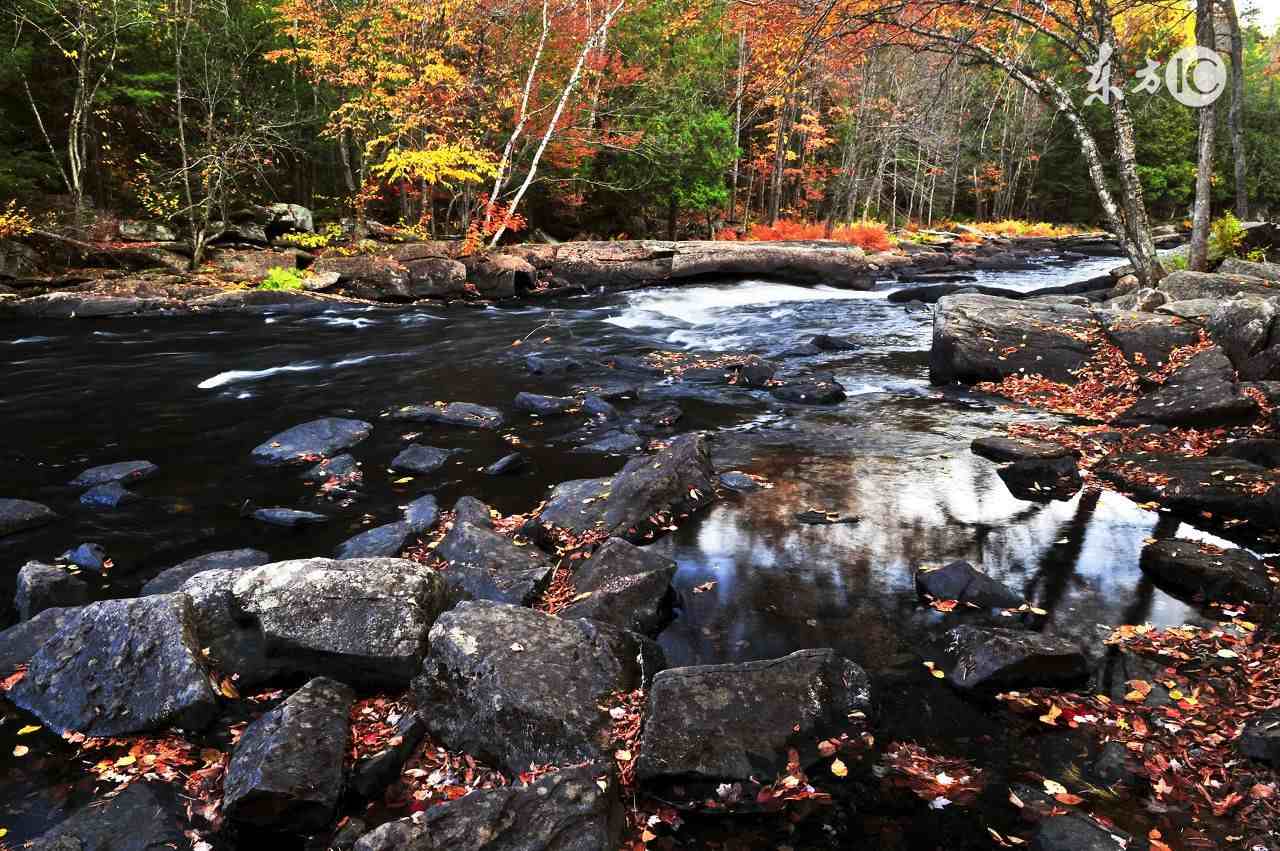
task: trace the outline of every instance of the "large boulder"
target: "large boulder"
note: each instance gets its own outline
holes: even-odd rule
[[[315,558],[280,562],[253,568],[236,579],[231,590],[237,612],[256,621],[270,654],[294,672],[337,675],[352,683],[393,686],[406,683],[419,669],[426,647],[426,634],[446,605],[443,579],[434,571],[413,561],[390,558],[337,560]]]
[[[533,289],[537,282],[537,271],[527,259],[508,254],[470,254],[462,260],[466,267],[466,277],[482,296],[494,298],[510,298],[521,292]]]
[[[185,848],[191,844],[185,834],[187,823],[176,794],[162,783],[152,783],[139,780],[99,802],[93,802],[77,810],[69,817],[22,847],[34,851],[160,851],[164,849]]]
[[[445,466],[449,459],[461,451],[456,449],[447,449],[412,443],[394,457],[390,465],[393,470],[405,472],[410,472],[425,475],[435,472]]]
[[[193,576],[208,570],[228,569],[254,567],[271,561],[268,554],[260,550],[247,548],[213,552],[189,559],[165,570],[143,585],[140,595],[169,593],[181,590],[183,585]]]
[[[278,706],[261,716],[245,729],[233,751],[224,780],[223,810],[228,820],[268,829],[286,829],[292,832],[315,832],[328,826],[335,815],[343,787],[350,710],[356,696],[352,688],[324,677],[313,679]]]
[[[1274,283],[1280,283],[1280,264],[1268,262],[1256,262],[1232,258],[1228,258],[1223,261],[1218,270],[1220,273],[1258,278]]]
[[[27,664],[40,648],[70,622],[78,614],[79,608],[52,608],[44,610],[32,617],[0,632],[0,679],[6,677],[23,665]]]
[[[933,340],[930,355],[930,378],[933,383],[999,381],[1009,374],[1040,374],[1054,381],[1072,381],[1075,371],[1086,365],[1095,351],[1090,339],[1099,334],[1099,326],[1088,308],[1068,304],[1022,301],[975,294],[946,296],[939,301],[934,313]]]
[[[705,438],[699,434],[684,434],[673,439],[668,447],[653,455],[631,458],[621,471],[609,479],[575,480],[556,486],[537,520],[539,524],[562,528],[577,534],[601,530],[611,536],[639,542],[656,524],[651,519],[662,513],[669,518],[698,510],[715,499],[716,476],[712,468]]]
[[[1245,602],[1268,603],[1273,593],[1265,565],[1260,559],[1241,549],[1224,549],[1197,541],[1166,539],[1147,545],[1143,550],[1140,562],[1141,569],[1161,587],[1206,603],[1219,602]]]
[[[216,717],[218,704],[196,640],[191,602],[185,594],[166,594],[127,600],[107,600],[75,609],[62,629],[43,644],[30,660],[27,674],[9,693],[10,699],[58,732],[79,732],[89,736],[120,736],[172,726],[200,730]]]
[[[1106,457],[1094,467],[1095,475],[1105,481],[1111,482],[1141,500],[1157,500],[1174,511],[1202,522],[1206,519],[1218,521],[1246,520],[1254,531],[1267,531],[1280,528],[1280,492],[1273,487],[1279,479],[1269,470],[1247,461],[1217,457],[1186,457],[1139,452],[1116,454]]]
[[[1215,426],[1247,419],[1256,413],[1257,407],[1253,399],[1243,393],[1237,381],[1234,368],[1221,348],[1216,346],[1197,353],[1183,366],[1171,374],[1164,383],[1143,395],[1114,421],[1118,425],[1160,424],[1174,426]]]
[[[342,418],[322,418],[293,427],[272,437],[252,451],[252,458],[259,463],[276,466],[314,462],[347,449],[361,442],[369,436],[373,428],[370,423],[358,420]]]
[[[1275,299],[1252,296],[1242,296],[1221,302],[1210,316],[1206,326],[1210,335],[1223,349],[1236,368],[1242,368],[1250,359],[1268,345],[1272,327],[1278,313]]]
[[[1280,282],[1269,282],[1260,278],[1235,274],[1176,271],[1163,278],[1157,285],[1157,289],[1167,295],[1171,302],[1195,300],[1210,300],[1221,301],[1243,293],[1265,297],[1280,295]]]
[[[465,602],[440,617],[430,632],[430,651],[412,687],[431,733],[449,747],[465,750],[516,775],[534,763],[570,764],[611,758],[609,701],[614,694],[644,687],[664,664],[663,653],[653,641],[610,625],[585,620],[563,619],[525,608],[483,601]]]
[[[604,763],[565,768],[543,776],[528,784],[477,791],[406,818],[389,822],[362,837],[355,845],[355,851],[554,851],[598,851],[620,847],[623,819],[614,772]]]
[[[999,463],[1029,460],[1051,460],[1071,456],[1075,453],[1070,449],[1050,442],[1019,439],[997,436],[989,436],[975,439],[971,444],[971,451],[977,455]]]
[[[344,290],[360,297],[378,300],[406,301],[413,299],[410,272],[405,266],[393,258],[361,254],[352,256],[327,255],[318,259],[311,269],[317,274],[336,273]]]
[[[1065,639],[1033,632],[1003,628],[964,625],[948,631],[943,639],[944,665],[948,681],[959,688],[1039,686],[1073,682],[1085,678],[1089,672],[1087,659],[1079,646]]]
[[[519,605],[531,605],[547,587],[554,572],[554,564],[541,551],[529,546],[519,547],[510,539],[480,524],[469,522],[464,517],[455,517],[454,525],[433,552],[449,564],[442,574],[451,601],[479,599]]]
[[[1015,608],[1026,602],[1020,595],[966,561],[955,561],[943,566],[918,568],[915,575],[916,590],[920,596],[940,600],[954,600],[962,604],[971,604],[980,608]]]
[[[125,484],[142,480],[155,474],[159,469],[157,465],[144,460],[118,462],[86,469],[68,483],[74,487],[92,487],[113,482]]]
[[[636,767],[637,779],[661,796],[673,794],[670,787],[693,783],[717,784],[761,780],[770,781],[787,766],[789,748],[798,750],[802,764],[810,764],[818,758],[817,743],[857,726],[855,719],[864,718],[871,710],[870,682],[863,669],[830,649],[801,650],[779,659],[668,669],[657,674],[649,693],[649,708]]]
[[[315,231],[313,214],[311,210],[301,205],[292,203],[274,203],[266,206],[266,210],[270,213],[270,220],[267,224],[267,228],[271,233],[296,232],[311,232]]]
[[[20,619],[25,621],[48,608],[79,606],[90,601],[90,586],[60,566],[31,561],[27,563],[19,570],[16,581],[15,604]]]
[[[250,567],[205,570],[183,582],[181,589],[191,600],[194,630],[199,647],[210,667],[219,673],[234,674],[240,688],[250,688],[270,681],[290,671],[287,660],[270,656],[266,639],[252,619],[246,619],[236,606],[232,590],[236,580],[248,572]]]
[[[496,409],[472,403],[460,402],[406,405],[392,410],[390,414],[393,418],[401,420],[484,430],[495,430],[502,427],[504,420],[502,413]]]
[[[39,503],[25,500],[0,498],[0,537],[44,525],[57,519],[58,515],[47,507]]]
[[[610,538],[578,566],[573,576],[574,589],[578,593],[573,603],[559,613],[561,617],[590,619],[612,624],[645,635],[655,636],[670,622],[675,594],[670,585],[678,567],[675,562],[657,553],[635,546],[620,538]]]
[[[439,298],[463,294],[467,283],[467,269],[462,263],[455,259],[439,257],[425,257],[405,262],[409,278],[408,284],[409,294],[414,298]]]

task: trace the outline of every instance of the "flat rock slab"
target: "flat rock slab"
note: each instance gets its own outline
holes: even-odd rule
[[[1280,468],[1280,440],[1265,438],[1246,438],[1222,444],[1210,451],[1210,455],[1216,457],[1228,457],[1246,461],[1265,468]]]
[[[548,416],[568,413],[580,407],[581,403],[573,397],[556,397],[524,392],[517,394],[514,400],[514,407],[520,411],[541,416]]]
[[[1242,421],[1256,414],[1257,406],[1253,399],[1243,393],[1237,382],[1234,368],[1221,348],[1215,346],[1199,353],[1155,389],[1143,395],[1114,421],[1119,426],[1154,424],[1176,426],[1213,426]]]
[[[448,568],[441,573],[451,601],[468,600],[487,600],[518,605],[531,605],[546,588],[554,572],[554,564],[544,553],[532,546],[517,547],[509,538],[459,517],[435,550],[435,555],[448,562]]]
[[[95,508],[116,508],[124,504],[135,501],[139,498],[136,494],[126,488],[118,482],[111,482],[105,484],[94,486],[82,494],[79,500],[81,504]]]
[[[427,632],[446,606],[444,582],[438,573],[413,561],[388,558],[336,560],[316,558],[279,562],[251,569],[235,580],[231,590],[237,612],[256,621],[270,655],[297,673],[332,674],[352,683],[375,685],[404,685],[418,672],[426,647]]]
[[[686,434],[674,438],[668,447],[654,455],[636,457],[629,460],[620,472],[609,479],[575,480],[556,486],[538,518],[538,523],[566,529],[576,534],[597,530],[633,541],[643,540],[646,532],[653,529],[652,517],[662,514],[669,518],[695,511],[715,500],[716,476],[712,468],[705,439],[700,434]]]
[[[45,525],[58,518],[58,514],[40,503],[18,499],[0,499],[0,537]]]
[[[430,732],[449,747],[465,750],[516,775],[533,763],[571,764],[611,758],[609,696],[643,687],[664,664],[663,653],[653,641],[610,625],[583,620],[566,620],[526,608],[483,601],[465,602],[439,618],[430,633],[430,651],[412,687]]]
[[[342,792],[350,710],[356,694],[350,687],[326,678],[315,678],[282,703],[253,722],[244,731],[231,756],[224,783],[224,812],[229,820],[258,827],[286,829],[292,832],[311,832],[326,828],[333,819]]]
[[[1142,453],[1109,455],[1094,467],[1095,476],[1114,484],[1143,501],[1158,500],[1176,512],[1203,521],[1207,519],[1220,522],[1236,519],[1246,520],[1255,530],[1272,530],[1280,528],[1280,494],[1273,487],[1278,480],[1273,472],[1246,461],[1216,457],[1188,457]],[[1201,512],[1208,512],[1212,517],[1205,518]]]
[[[1087,676],[1089,671],[1087,659],[1079,646],[1067,640],[1037,633],[1011,629],[965,625],[948,631],[944,637],[942,650],[947,657],[944,664],[949,682],[960,688],[1050,685],[1078,680]]]
[[[1141,378],[1164,367],[1174,350],[1198,342],[1200,326],[1177,317],[1160,314],[1134,311],[1098,311],[1096,315],[1103,327],[1109,340],[1119,349],[1129,364]]]
[[[183,594],[165,594],[127,600],[107,600],[75,609],[62,629],[43,644],[30,660],[27,675],[9,692],[9,698],[58,732],[79,732],[91,737],[125,735],[173,726],[200,730],[218,714],[218,700],[198,653],[190,598]]]
[[[90,598],[90,588],[88,584],[71,574],[63,567],[33,561],[25,564],[18,572],[16,581],[15,604],[20,620],[26,620],[49,608],[79,606],[88,603]]]
[[[675,668],[662,671],[654,678],[636,772],[641,783],[663,795],[671,794],[670,786],[693,782],[717,783],[756,780],[770,781],[787,765],[789,748],[797,748],[803,765],[818,759],[817,742],[855,727],[859,712],[864,718],[871,709],[870,682],[863,669],[830,649],[800,650],[778,659],[742,663]]]
[[[637,547],[620,538],[610,538],[587,559],[579,564],[573,576],[573,583],[579,598],[558,614],[565,618],[585,618],[612,624],[644,635],[655,636],[671,621],[674,592],[670,585],[678,567],[675,562],[657,553]]]
[[[933,337],[930,355],[930,380],[936,384],[999,381],[1010,374],[1040,374],[1054,381],[1074,381],[1074,372],[1085,365],[1095,353],[1091,340],[1100,334],[1099,325],[1088,308],[1067,304],[1014,300],[984,295],[948,295],[939,301],[934,313]]]
[[[1250,758],[1270,763],[1273,767],[1280,768],[1280,709],[1274,709],[1257,715],[1247,723],[1238,741],[1241,752]]]
[[[446,449],[413,443],[396,455],[391,462],[391,468],[397,471],[410,472],[425,475],[435,472],[445,466],[449,459],[461,451],[456,449]]]
[[[1019,594],[975,567],[967,561],[956,561],[943,566],[934,568],[923,567],[916,571],[915,578],[916,590],[919,595],[937,600],[954,600],[962,604],[970,604],[983,608],[1016,608],[1026,602]]]
[[[990,436],[976,439],[971,443],[971,451],[978,456],[1000,463],[1028,460],[1049,460],[1074,456],[1073,450],[1048,442],[1010,438],[999,436]]]
[[[1068,500],[1084,485],[1074,456],[1067,455],[1049,459],[1028,459],[1016,461],[999,469],[998,474],[1013,496],[1023,500],[1045,502],[1053,500]]]
[[[271,561],[268,554],[260,550],[246,548],[242,549],[220,551],[204,554],[185,561],[165,570],[143,585],[140,594],[145,595],[168,593],[179,591],[187,580],[196,575],[208,570],[241,568],[257,566]]]
[[[599,764],[568,768],[543,776],[531,784],[478,791],[413,816],[384,824],[358,840],[354,851],[544,851],[598,851],[620,847],[623,819],[616,780],[610,766]]]
[[[505,421],[504,416],[496,409],[476,404],[463,402],[453,402],[445,404],[428,404],[408,405],[393,410],[389,413],[394,419],[484,430],[495,430],[502,427]]]
[[[275,507],[258,509],[251,514],[254,519],[267,524],[289,528],[327,523],[330,518],[322,514],[301,510]]]
[[[405,521],[398,521],[369,529],[355,535],[340,544],[335,553],[336,557],[340,559],[384,557],[394,557],[400,554],[412,532],[410,524]]]
[[[1157,585],[1170,590],[1178,596],[1185,596],[1204,603],[1223,602],[1246,602],[1267,603],[1274,593],[1264,563],[1246,551],[1238,549],[1223,549],[1199,542],[1173,539],[1166,539],[1148,545],[1143,549],[1140,561],[1141,568]]]
[[[103,802],[86,805],[24,847],[36,851],[151,851],[187,847],[191,844],[184,834],[188,824],[173,793],[164,784],[138,781],[128,785],[124,790]]]
[[[83,472],[68,483],[75,487],[91,487],[112,482],[130,483],[148,478],[158,472],[159,467],[147,460],[117,462],[91,468]]]
[[[814,373],[806,375],[793,376],[781,379],[782,383],[770,386],[769,391],[774,397],[782,401],[802,404],[819,405],[831,405],[846,400],[844,389],[834,377],[827,373]]]
[[[323,418],[295,426],[275,435],[251,451],[253,459],[262,464],[277,466],[315,462],[359,444],[373,432],[372,424],[359,420],[343,418]]]
[[[1280,296],[1280,282],[1269,282],[1263,279],[1247,275],[1176,271],[1163,278],[1157,285],[1157,289],[1167,295],[1171,301],[1192,300],[1224,300],[1243,293],[1265,297]]]

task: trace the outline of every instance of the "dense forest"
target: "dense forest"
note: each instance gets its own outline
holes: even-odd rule
[[[556,237],[701,236],[784,220],[832,223],[874,218],[892,227],[952,219],[1099,222],[1105,218],[1070,120],[1000,63],[1008,61],[1068,90],[1108,162],[1112,116],[1101,102],[1085,105],[1087,73],[1060,26],[989,14],[993,3],[870,4],[856,0],[738,2],[675,0],[441,0],[8,0],[0,29],[0,195],[33,213],[72,222],[80,209],[195,224],[223,218],[227,209],[245,201],[300,202],[328,221],[354,215],[436,234],[495,240],[527,225]],[[1160,91],[1131,91],[1130,79],[1149,57],[1161,62],[1192,39],[1196,15],[1186,3],[1112,3],[1117,41],[1115,83],[1123,85],[1136,139],[1136,168],[1153,219],[1185,220],[1195,194],[1198,115]],[[1275,78],[1277,42],[1242,13],[1247,196],[1260,214],[1280,204],[1280,81]],[[1231,208],[1237,172],[1228,125],[1234,105],[1216,110],[1216,164],[1211,183],[1215,207]]]

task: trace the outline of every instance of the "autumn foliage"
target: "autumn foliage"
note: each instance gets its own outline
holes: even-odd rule
[[[759,224],[752,225],[744,237],[732,229],[724,229],[717,234],[717,239],[724,240],[769,241],[797,241],[832,240],[855,246],[868,251],[889,251],[896,245],[884,224],[871,221],[860,221],[835,227],[829,233],[826,225],[822,223],[781,219],[773,225]]]

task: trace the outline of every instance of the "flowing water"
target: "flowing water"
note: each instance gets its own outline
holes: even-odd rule
[[[406,501],[431,491],[446,505],[468,493],[507,513],[529,511],[557,481],[614,473],[625,458],[572,452],[580,418],[531,419],[511,411],[516,392],[568,393],[600,376],[530,376],[522,358],[535,349],[570,352],[581,359],[662,351],[777,355],[819,333],[851,335],[862,348],[787,362],[832,371],[848,391],[847,402],[822,409],[785,405],[758,391],[650,380],[638,403],[672,399],[684,409],[677,429],[709,431],[717,467],[761,474],[773,488],[723,500],[652,546],[676,559],[683,607],[659,640],[673,666],[778,657],[799,648],[832,646],[869,670],[875,682],[880,741],[910,740],[990,766],[993,781],[978,810],[936,809],[899,797],[861,792],[782,837],[778,819],[691,823],[682,833],[696,843],[729,839],[729,847],[990,847],[983,825],[1010,826],[1002,782],[1052,758],[1058,768],[1075,758],[1070,746],[1048,736],[1028,740],[989,704],[961,698],[927,674],[920,654],[944,616],[918,605],[911,576],[916,565],[971,559],[1049,612],[1042,629],[1097,645],[1099,624],[1195,622],[1198,613],[1145,581],[1137,562],[1145,537],[1202,534],[1107,491],[1041,506],[1012,498],[989,463],[969,453],[968,442],[1007,423],[1014,415],[985,399],[930,387],[926,373],[932,315],[885,301],[890,283],[868,293],[748,281],[571,297],[508,308],[367,309],[307,317],[223,317],[0,325],[2,495],[39,500],[65,516],[47,528],[0,539],[0,594],[11,595],[15,572],[28,559],[50,560],[81,541],[100,542],[116,564],[98,596],[127,596],[165,567],[209,550],[256,546],[277,558],[323,555],[362,527],[395,519]],[[375,422],[375,435],[352,451],[363,464],[364,488],[349,504],[326,499],[294,474],[252,466],[248,451],[274,433],[318,416],[351,415]],[[29,721],[10,709],[0,734],[0,824],[17,843],[39,833],[88,791],[67,786],[69,749],[47,735],[23,738],[34,753],[11,759],[16,727]],[[154,461],[161,473],[133,487],[145,499],[111,512],[82,508],[66,482],[87,466],[138,458]],[[494,405],[514,414],[500,433],[447,430],[379,419],[388,406],[432,400],[462,400]],[[420,442],[466,450],[441,474],[404,481],[386,465],[413,431]],[[1028,290],[1097,275],[1115,261],[1050,263],[1030,272],[982,273],[982,282]],[[240,514],[245,504],[312,508],[331,515],[329,524],[296,532],[258,525]],[[511,450],[513,435],[533,464],[520,477],[488,478],[477,471]],[[811,506],[864,518],[857,524],[806,527],[793,514]],[[1145,833],[1145,815],[1135,803],[1113,814]]]

